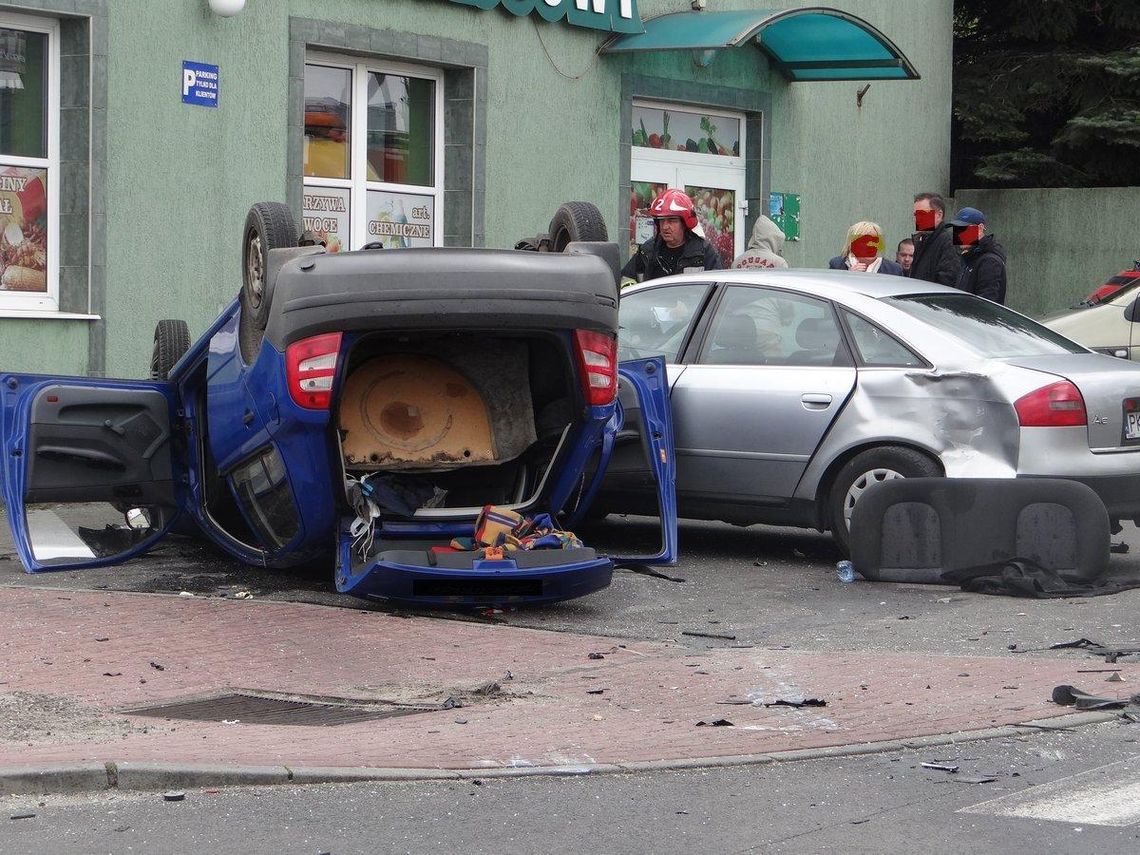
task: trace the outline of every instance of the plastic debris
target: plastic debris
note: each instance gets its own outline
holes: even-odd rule
[[[239,591],[232,594],[232,598],[237,599],[253,599],[253,593],[247,590],[242,590],[244,591]]]
[[[997,778],[988,776],[965,776],[957,775],[954,779],[956,782],[966,784],[981,784],[994,782]]]
[[[168,802],[181,801],[185,799],[185,791],[169,791],[164,793],[163,794],[163,799]]]
[[[178,596],[186,598],[194,598],[195,594],[191,592],[187,591],[180,591]]]
[[[736,636],[734,635],[711,633],[696,631],[690,631],[686,630],[681,632],[682,635],[694,637],[723,640],[736,640]]]
[[[836,565],[837,578],[844,583],[850,583],[856,581],[857,575],[856,571],[852,562],[848,560],[841,560]]]
[[[10,820],[15,820],[33,818],[37,815],[33,812],[21,812],[10,815]]]
[[[591,660],[600,660],[605,658],[603,653],[598,652],[590,652],[587,658]]]
[[[1105,679],[1106,682],[1123,682],[1124,678],[1120,674],[1119,672],[1112,672]]]
[[[944,771],[950,773],[957,773],[959,769],[958,765],[945,764],[934,762],[923,762],[921,765],[922,768],[931,770]]]
[[[734,727],[735,725],[729,720],[721,718],[722,719],[706,720],[701,720],[696,723],[696,726],[727,727]]]

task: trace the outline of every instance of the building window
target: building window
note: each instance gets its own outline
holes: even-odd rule
[[[59,111],[59,27],[54,21],[0,12],[0,311],[58,311],[59,305],[58,243]]]
[[[442,123],[442,73],[433,69],[355,60],[311,53],[307,57],[304,82],[303,227],[325,242],[329,251],[356,249],[376,243],[388,248],[442,245],[443,142]]]

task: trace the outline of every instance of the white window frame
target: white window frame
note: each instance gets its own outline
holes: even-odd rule
[[[0,25],[10,28],[47,34],[48,55],[47,70],[48,77],[47,94],[47,157],[41,158],[11,156],[0,154],[0,169],[11,166],[47,169],[47,294],[0,291],[0,317],[42,317],[63,316],[59,311],[59,206],[61,173],[59,147],[60,107],[60,29],[58,20],[11,13],[0,10]]]
[[[375,238],[367,235],[367,192],[372,190],[433,197],[433,246],[443,246],[444,152],[444,82],[442,69],[373,59],[363,59],[315,51],[306,51],[305,63],[348,70],[352,71],[351,88],[351,138],[349,158],[349,179],[341,179],[302,175],[302,189],[307,186],[346,189],[350,191],[350,245],[345,249],[357,249]],[[367,157],[367,119],[368,78],[370,73],[390,74],[430,80],[434,83],[433,168],[434,185],[414,185],[368,180],[364,165]]]

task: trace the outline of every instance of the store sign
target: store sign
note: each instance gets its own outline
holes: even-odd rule
[[[624,33],[643,33],[645,29],[637,9],[637,0],[449,0],[453,2],[486,10],[499,6],[518,17],[536,13],[545,20],[552,23],[565,21],[568,25]]]
[[[182,82],[182,103],[211,107],[217,107],[220,89],[219,66],[189,61],[183,61]]]
[[[434,197],[411,194],[404,194],[385,191],[368,191],[366,207],[367,224],[365,240],[369,243],[380,242],[386,249],[433,246]]]
[[[303,230],[312,232],[316,240],[324,245],[327,251],[331,253],[347,250],[350,236],[350,191],[346,189],[305,185],[303,195]]]

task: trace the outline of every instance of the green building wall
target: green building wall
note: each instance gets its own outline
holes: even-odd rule
[[[612,236],[624,238],[625,218],[616,199],[625,180],[620,161],[622,76],[632,74],[767,93],[771,98],[771,190],[802,195],[801,240],[786,247],[792,266],[822,266],[839,251],[848,224],[866,218],[881,223],[891,244],[910,232],[911,197],[919,190],[945,191],[948,179],[952,0],[841,0],[831,4],[865,19],[891,38],[922,74],[921,81],[874,82],[859,108],[855,94],[861,82],[788,84],[751,45],[719,53],[708,68],[698,68],[687,51],[619,57],[595,55],[604,33],[433,0],[253,0],[233,19],[212,15],[204,2],[113,0],[108,6],[106,101],[106,175],[91,175],[99,199],[92,209],[106,218],[106,289],[92,301],[103,322],[0,319],[0,365],[9,370],[143,377],[147,373],[154,325],[160,318],[184,318],[198,336],[239,290],[240,230],[251,202],[288,199],[290,18],[328,21],[331,47],[349,29],[391,30],[484,45],[488,50],[485,190],[476,186],[473,201],[484,206],[485,246],[505,247],[543,230],[560,202],[581,199],[599,204]],[[182,105],[178,89],[182,59],[220,65],[221,91],[217,110]],[[709,0],[709,11],[810,5],[766,0]],[[639,0],[642,18],[689,9],[689,0]]]
[[[956,206],[975,206],[987,215],[987,228],[1007,250],[1007,305],[1034,318],[1050,314],[1072,306],[1140,257],[1140,187],[1083,189],[959,190],[955,199]]]

